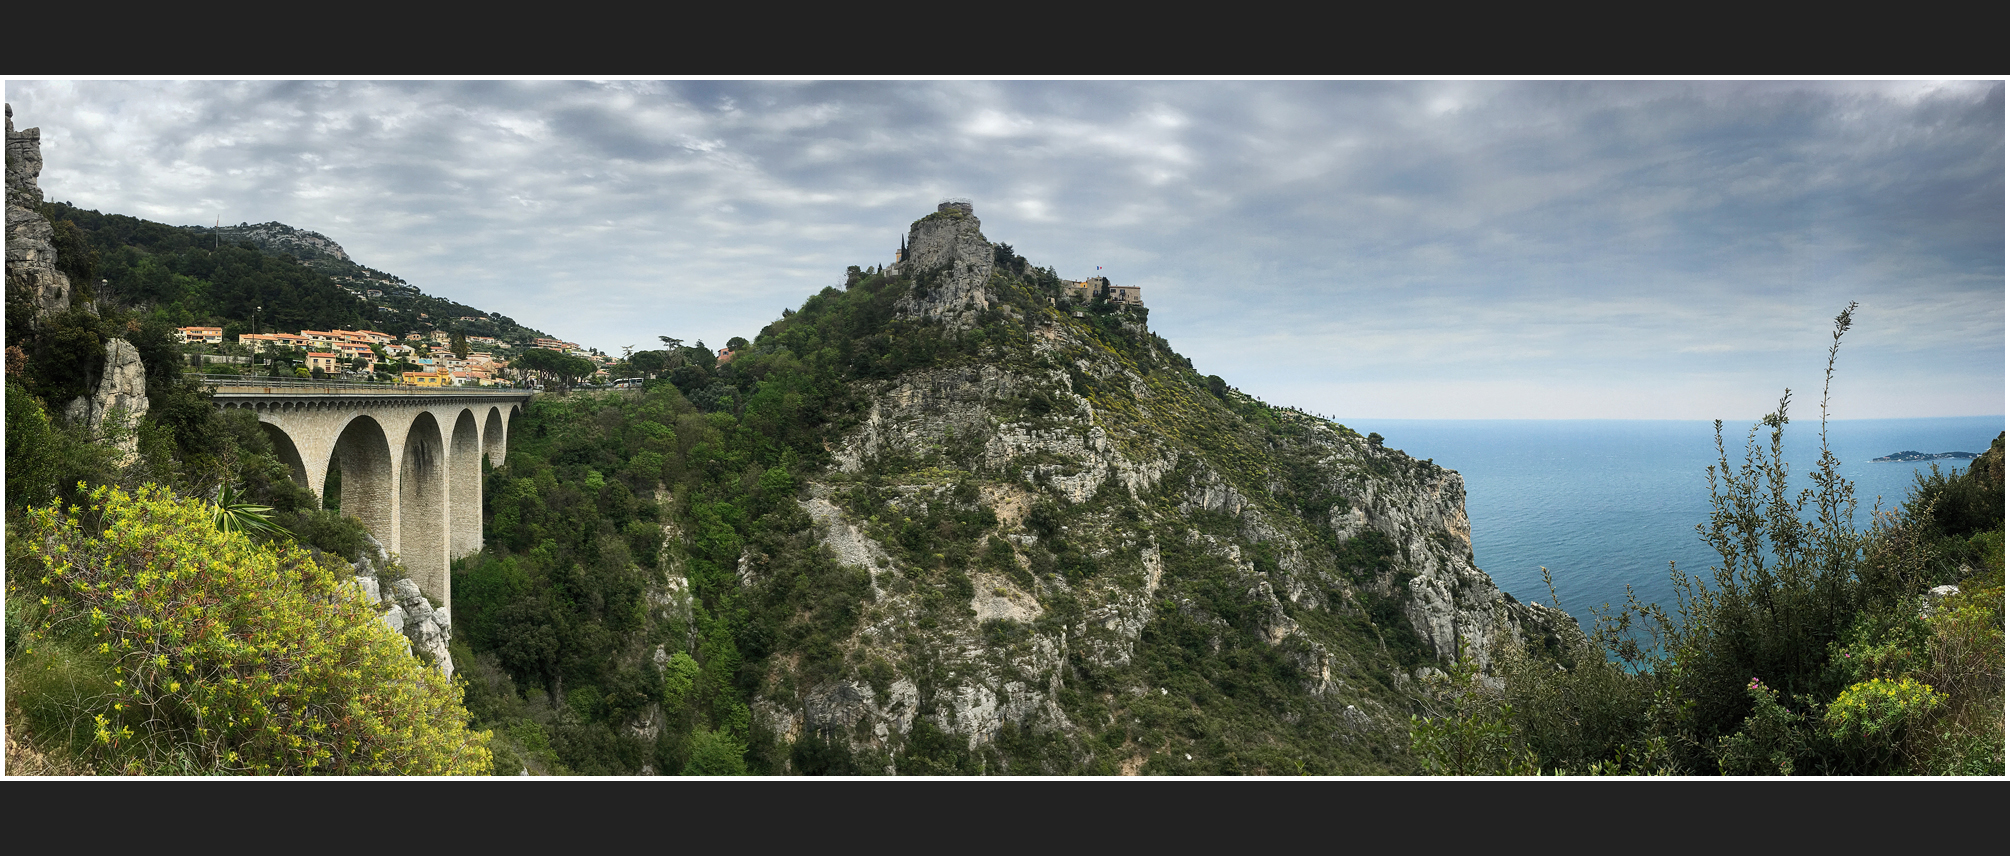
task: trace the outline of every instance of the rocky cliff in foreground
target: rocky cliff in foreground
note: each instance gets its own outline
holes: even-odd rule
[[[6,276],[9,310],[28,314],[31,327],[55,315],[71,310],[75,302],[84,312],[95,313],[94,305],[77,299],[68,275],[59,269],[54,227],[39,209],[44,200],[38,181],[43,164],[38,127],[16,132],[10,103],[5,109],[6,157]],[[68,423],[82,427],[88,436],[109,441],[129,459],[137,450],[137,438],[133,431],[150,407],[145,385],[146,371],[137,349],[124,338],[111,338],[104,343],[105,358],[88,393],[70,400],[62,410]]]
[[[57,267],[52,224],[37,209],[44,200],[37,182],[43,165],[39,127],[16,131],[10,104],[5,107],[6,160],[6,276],[9,302],[25,304],[37,318],[69,309],[72,283]]]
[[[1466,651],[1482,665],[1527,637],[1576,631],[1567,616],[1507,597],[1473,562],[1462,477],[1323,420],[1266,405],[1206,381],[1147,328],[1145,310],[1104,301],[1070,302],[1071,288],[986,238],[968,206],[950,205],[911,226],[904,261],[884,271],[854,273],[849,288],[897,292],[892,325],[954,342],[963,354],[861,385],[859,411],[839,421],[826,444],[831,463],[796,499],[816,537],[838,562],[870,575],[870,595],[834,674],[782,649],[768,661],[754,716],[783,742],[813,741],[881,762],[947,745],[943,772],[1371,772],[1407,770],[1406,731],[1417,676]],[[749,597],[761,598],[767,557],[750,547],[739,567]],[[787,347],[790,320],[764,330],[754,349]],[[967,546],[956,539],[978,529],[990,534]]]

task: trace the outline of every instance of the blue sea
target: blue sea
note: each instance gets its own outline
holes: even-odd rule
[[[1675,608],[1668,565],[1707,579],[1718,555],[1699,539],[1695,526],[1708,520],[1710,492],[1704,469],[1718,462],[1712,423],[1705,421],[1562,420],[1343,420],[1350,429],[1383,434],[1386,445],[1459,472],[1465,480],[1476,564],[1518,600],[1551,603],[1539,568],[1549,567],[1559,603],[1589,630],[1596,607],[1623,604],[1628,584],[1641,599]],[[1902,503],[1926,463],[1872,463],[1870,459],[1905,450],[1983,452],[2005,427],[2004,416],[1834,421],[1828,424],[1829,443],[1858,499],[1856,527],[1867,528],[1879,497],[1887,509]],[[1795,421],[1787,426],[1783,443],[1795,492],[1815,485],[1808,476],[1820,459],[1819,420]],[[1734,468],[1742,461],[1749,424],[1725,424],[1724,444]],[[1942,460],[1941,472],[1968,467],[1967,460]]]

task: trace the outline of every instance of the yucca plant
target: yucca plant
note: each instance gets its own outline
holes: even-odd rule
[[[218,497],[211,507],[212,522],[218,530],[226,533],[239,532],[252,536],[274,537],[284,530],[271,520],[272,508],[251,503],[244,494],[232,486],[225,485],[220,488]]]

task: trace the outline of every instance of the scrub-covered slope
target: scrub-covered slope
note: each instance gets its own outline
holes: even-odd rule
[[[823,427],[829,463],[808,473],[796,504],[837,563],[869,576],[851,631],[813,651],[780,642],[764,662],[753,715],[783,742],[844,749],[859,766],[910,772],[1358,773],[1409,770],[1406,729],[1415,672],[1455,657],[1461,644],[1483,664],[1503,640],[1557,632],[1559,614],[1513,601],[1473,564],[1461,476],[1327,421],[1262,404],[1201,375],[1147,328],[1145,308],[1116,298],[1105,281],[1080,289],[985,239],[969,206],[950,204],[911,226],[904,260],[880,272],[853,271],[846,294],[826,293],[828,303],[884,291],[892,313],[884,326],[936,352],[887,377],[853,379],[849,409]],[[817,300],[762,333],[752,352],[805,354],[795,328],[819,323]],[[755,604],[775,585],[768,554],[749,545],[737,574]]]

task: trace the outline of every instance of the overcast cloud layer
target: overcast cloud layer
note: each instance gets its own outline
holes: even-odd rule
[[[411,82],[190,82],[8,81],[17,128],[41,127],[48,198],[179,225],[277,221],[330,235],[357,260],[445,296],[612,353],[671,335],[712,343],[748,336],[856,265],[886,264],[907,226],[948,196],[973,199],[987,236],[1072,279],[1096,273],[1143,288],[1153,327],[1197,366],[1265,399],[1356,422],[1376,418],[1757,418],[1791,385],[1802,417],[1815,416],[1831,319],[1852,299],[1862,305],[1842,351],[1832,413],[1837,419],[2004,413],[2005,94],[2001,82]]]

